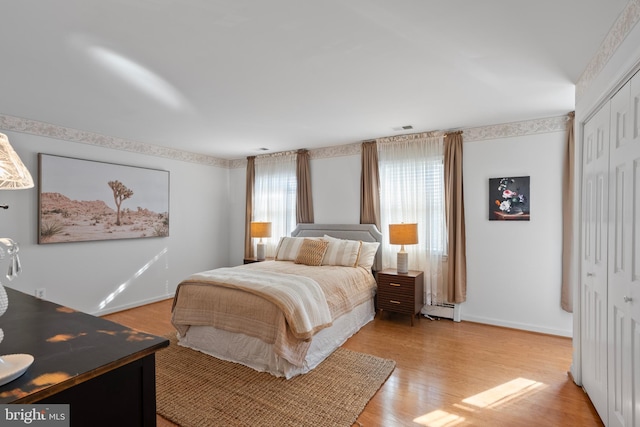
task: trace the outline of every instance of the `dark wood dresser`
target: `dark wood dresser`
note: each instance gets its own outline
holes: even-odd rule
[[[70,405],[70,426],[156,426],[155,365],[155,352],[169,345],[168,339],[140,332],[110,321],[45,301],[6,287],[10,305],[5,314],[0,317],[0,327],[4,332],[4,339],[0,345],[0,354],[24,353],[33,355],[35,359],[24,375],[0,387],[0,403],[57,403]]]

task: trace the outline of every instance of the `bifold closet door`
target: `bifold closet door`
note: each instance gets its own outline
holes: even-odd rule
[[[609,179],[610,183],[609,208],[608,327],[608,403],[609,407],[608,427],[640,427],[640,112],[640,75],[636,75],[611,99],[611,118]]]
[[[609,163],[610,106],[608,102],[585,124],[583,145],[582,218],[581,275],[580,279],[581,295],[581,333],[582,379],[583,385],[598,413],[605,423],[608,415],[607,392],[607,290],[608,179]]]

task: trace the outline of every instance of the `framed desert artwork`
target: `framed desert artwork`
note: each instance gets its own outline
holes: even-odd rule
[[[520,177],[492,178],[489,179],[489,220],[507,220],[530,221],[530,176],[518,176]]]
[[[38,244],[67,242],[164,237],[169,236],[169,171],[145,168],[38,153],[39,184],[38,213]]]

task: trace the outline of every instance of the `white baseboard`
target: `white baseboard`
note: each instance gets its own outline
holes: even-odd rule
[[[132,303],[109,308],[89,313],[90,314],[98,317],[122,311],[161,301],[171,298],[173,298],[174,294],[166,294],[168,295],[163,295],[146,299],[141,301],[137,301]]]

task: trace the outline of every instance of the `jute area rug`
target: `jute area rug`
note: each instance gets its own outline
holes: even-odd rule
[[[178,346],[175,337],[170,337],[170,346],[156,353],[157,413],[163,417],[183,427],[217,426],[351,426],[369,401],[389,376],[395,367],[394,361],[339,348],[315,369],[308,373],[288,380],[257,372],[242,365],[220,360],[194,350]]]

